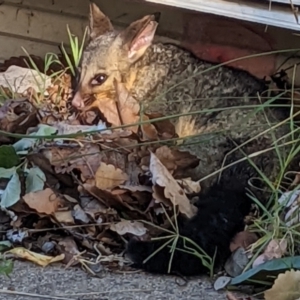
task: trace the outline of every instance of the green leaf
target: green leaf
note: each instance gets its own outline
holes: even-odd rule
[[[7,276],[7,277],[12,273],[14,265],[12,260],[0,259],[0,274],[3,274]]]
[[[1,197],[0,207],[7,208],[13,205],[19,201],[21,193],[21,184],[18,173],[16,172],[15,172],[10,180],[7,185]]]
[[[12,246],[11,242],[7,240],[8,241],[0,241],[0,252],[2,252],[3,250],[7,250],[6,249],[11,247]]]
[[[1,146],[0,147],[0,167],[5,168],[11,168],[19,164],[20,163],[20,159],[15,150],[13,146],[7,145],[3,145]]]
[[[236,277],[231,280],[230,285],[237,285],[243,283],[249,283],[254,281],[258,283],[261,281],[264,285],[268,281],[273,282],[277,276],[279,274],[287,270],[292,269],[300,269],[300,256],[295,256],[293,257],[289,257],[277,259],[274,259],[247,271]]]
[[[38,167],[34,167],[30,169],[26,178],[26,194],[32,192],[43,190],[45,181],[46,181],[46,177],[43,171]]]
[[[18,152],[26,150],[34,147],[36,143],[38,143],[39,140],[38,139],[28,138],[23,138],[14,144],[13,143],[14,150]],[[38,128],[37,132],[34,132],[29,135],[30,136],[36,136],[34,135],[43,136],[48,136],[53,134],[56,133],[57,129],[53,127],[44,124],[40,124],[39,126],[38,124]]]
[[[0,178],[11,178],[14,173],[16,172],[16,168],[15,167],[9,168],[11,169],[1,168],[0,166]]]

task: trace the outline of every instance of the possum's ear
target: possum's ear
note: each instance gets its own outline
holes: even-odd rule
[[[122,40],[123,47],[127,51],[128,59],[132,62],[136,61],[143,56],[148,47],[152,44],[158,24],[158,21],[160,16],[159,12],[151,15],[148,15],[130,24],[125,30],[121,32],[119,36]]]
[[[114,30],[114,28],[111,22],[107,16],[103,13],[95,3],[90,3],[89,27],[89,31],[90,39],[92,40],[101,35]]]

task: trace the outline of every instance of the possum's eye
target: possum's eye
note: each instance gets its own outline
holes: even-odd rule
[[[97,74],[93,79],[91,82],[91,85],[96,86],[94,85],[99,85],[103,84],[106,80],[107,79],[107,75],[103,74]]]

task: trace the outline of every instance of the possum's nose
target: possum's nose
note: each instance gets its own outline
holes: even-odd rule
[[[76,92],[76,93],[72,100],[72,106],[73,106],[78,109],[83,109],[85,105],[84,106],[84,102],[82,97],[80,93],[81,92]]]

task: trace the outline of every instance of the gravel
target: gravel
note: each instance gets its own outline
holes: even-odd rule
[[[184,280],[171,276],[161,276],[142,273],[114,273],[108,272],[102,273],[99,277],[93,277],[80,269],[75,267],[67,269],[60,265],[53,265],[43,268],[27,262],[16,261],[15,264],[13,274],[8,278],[1,275],[0,289],[0,299],[28,300],[29,299],[49,299],[90,300],[94,299],[101,300],[144,300],[191,299],[200,300],[204,299],[211,300],[220,300],[226,299],[226,292],[218,292],[213,289],[213,284],[206,278],[194,278],[188,282],[183,287]],[[8,294],[4,291],[12,291],[13,294]]]

